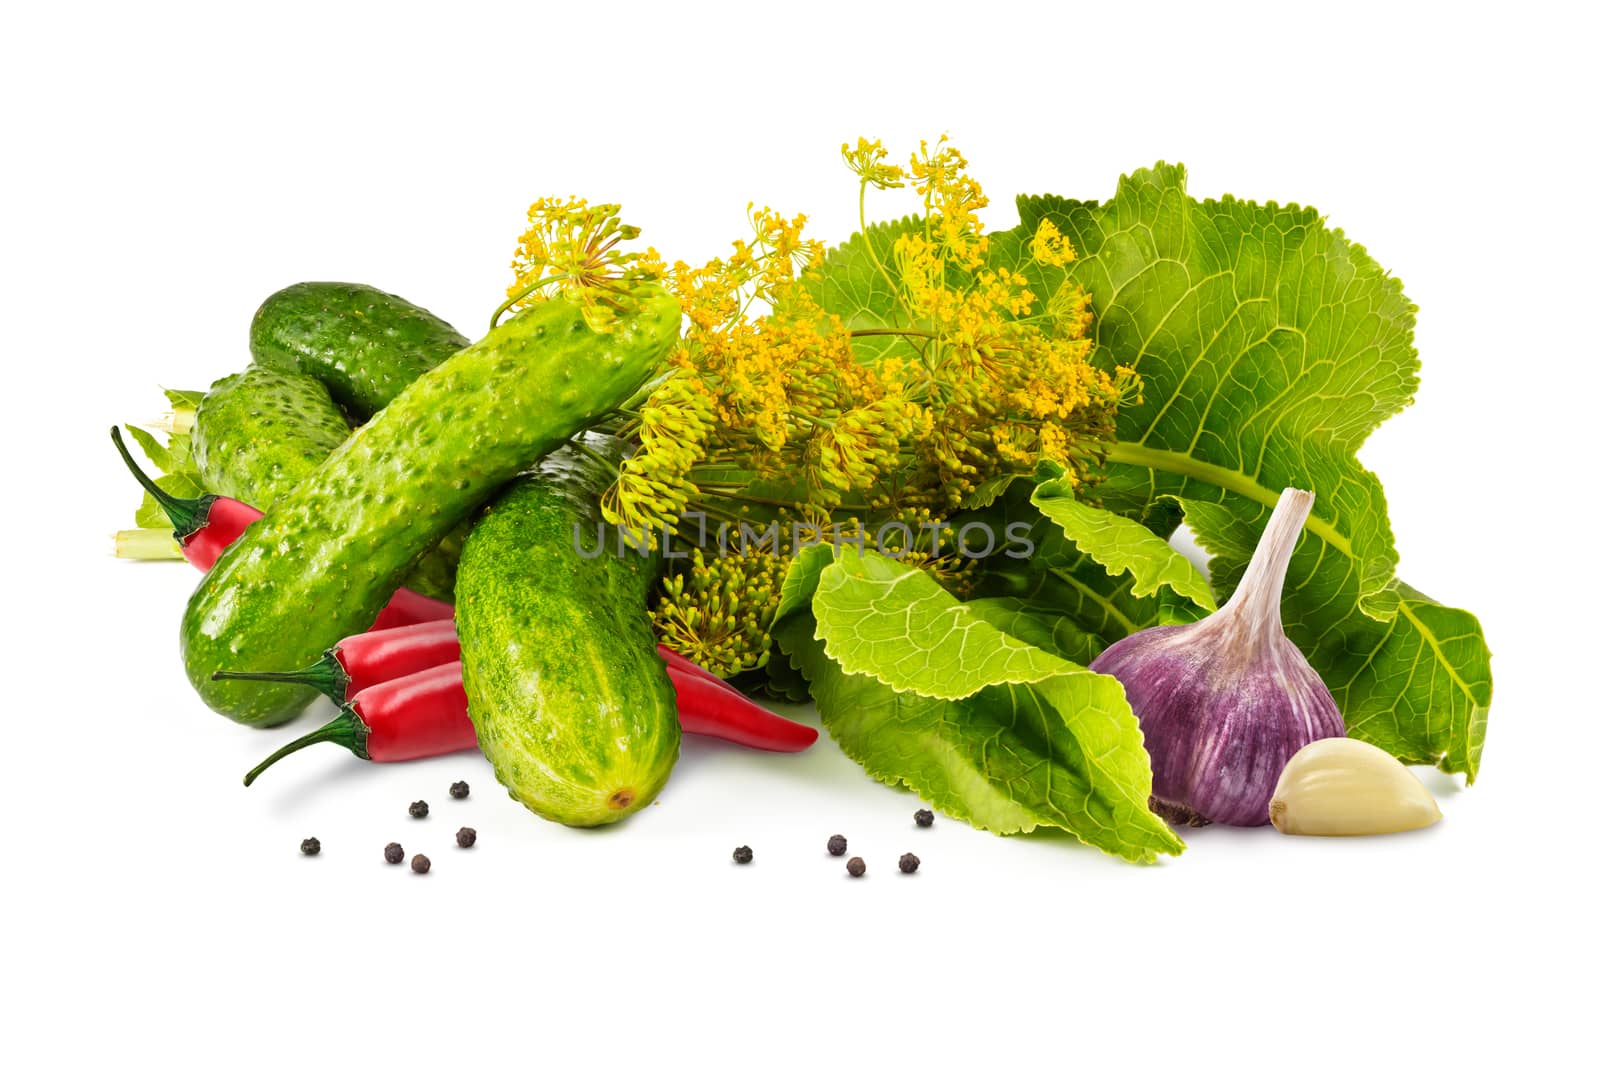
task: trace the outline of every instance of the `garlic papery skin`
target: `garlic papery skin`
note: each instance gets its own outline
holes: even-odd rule
[[[1315,497],[1311,493],[1290,488],[1282,493],[1238,588],[1226,605],[1200,623],[1150,628],[1116,642],[1091,663],[1090,669],[1118,678],[1140,723],[1153,771],[1153,805],[1168,812],[1191,812],[1203,820],[1242,826],[1266,825],[1271,795],[1289,759],[1311,741],[1345,734],[1342,717],[1326,685],[1283,631],[1279,605],[1290,559]]]
[[[1294,835],[1331,836],[1378,835],[1427,827],[1442,819],[1436,801],[1416,776],[1392,755],[1367,742],[1346,738],[1328,738],[1311,743],[1295,754],[1284,768],[1269,807],[1271,822],[1282,833]]]

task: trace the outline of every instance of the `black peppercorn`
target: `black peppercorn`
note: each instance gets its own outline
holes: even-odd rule
[[[466,799],[471,791],[466,781],[458,781],[451,784],[449,791],[450,797],[454,799]]]
[[[409,813],[411,817],[418,819],[427,818],[429,811],[428,804],[424,801],[418,800],[409,805]]]
[[[837,856],[842,856],[847,849],[847,840],[843,835],[835,834],[828,839],[827,846],[827,850],[830,855]]]
[[[320,841],[315,837],[311,837],[301,841],[300,848],[303,855],[313,856],[319,854],[321,847]]]
[[[431,867],[431,863],[427,856],[422,854],[417,854],[413,856],[411,863],[411,868],[415,873],[422,874],[428,873]]]
[[[853,857],[847,863],[846,868],[849,875],[853,878],[858,878],[864,876],[866,869],[866,865],[863,859],[859,857]]]
[[[387,863],[392,864],[398,864],[404,860],[405,854],[403,846],[396,842],[390,842],[384,849],[384,857]]]
[[[750,863],[753,858],[753,850],[748,846],[740,846],[734,850],[732,856],[734,861],[741,865]]]
[[[926,828],[931,826],[934,820],[934,815],[932,811],[927,809],[921,809],[915,812],[914,817],[915,824],[919,827]]]
[[[913,853],[904,853],[899,860],[899,867],[902,873],[911,874],[917,872],[920,862],[919,858]]]
[[[469,848],[474,846],[477,834],[474,828],[467,827],[461,827],[456,834],[456,842],[459,848]]]

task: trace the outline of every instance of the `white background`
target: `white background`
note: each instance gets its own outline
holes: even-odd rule
[[[170,1065],[446,1065],[915,1064],[1408,1065],[1572,1061],[1594,994],[1592,502],[1596,280],[1591,29],[1559,5],[1138,6],[1097,4],[753,5],[723,9],[567,3],[333,12],[334,5],[72,5],[10,14],[0,35],[3,139],[7,624],[0,1056],[16,1067],[154,1058]],[[1384,480],[1407,581],[1480,614],[1495,654],[1496,691],[1481,779],[1471,790],[1430,775],[1446,819],[1427,833],[1361,842],[1294,840],[1266,831],[1203,830],[1182,858],[1141,870],[1051,837],[999,840],[948,820],[914,829],[915,798],[872,783],[828,743],[792,759],[691,742],[658,808],[615,830],[585,834],[542,823],[503,796],[477,755],[385,768],[326,747],[298,754],[246,792],[239,774],[293,731],[249,732],[210,713],[186,690],[174,643],[191,571],[113,561],[107,545],[137,497],[105,438],[109,424],[159,412],[158,384],[194,388],[245,365],[249,314],[264,295],[297,279],[364,280],[410,297],[476,335],[498,299],[526,203],[549,192],[619,200],[667,255],[702,260],[742,233],[747,200],[809,214],[814,234],[837,241],[853,230],[854,185],[838,161],[839,142],[867,133],[903,153],[946,130],[967,153],[1003,228],[1017,191],[1110,197],[1118,174],[1163,158],[1189,164],[1192,193],[1311,202],[1401,277],[1420,307],[1421,392],[1361,453]],[[822,845],[836,831],[870,862],[868,878],[850,882]],[[426,879],[380,861],[390,839],[434,858]],[[480,830],[474,852],[449,845],[458,824]],[[915,879],[893,871],[905,849],[925,862]],[[757,862],[735,869],[728,852],[746,842]],[[475,788],[464,804],[444,792],[460,776]],[[405,816],[416,797],[434,805],[425,823]],[[325,844],[316,860],[296,853],[308,834]]]

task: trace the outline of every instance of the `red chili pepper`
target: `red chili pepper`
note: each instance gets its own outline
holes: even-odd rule
[[[667,663],[669,676],[677,692],[680,724],[684,731],[719,738],[755,748],[783,752],[799,752],[814,743],[818,735],[815,729],[780,716],[752,702],[731,683],[664,645],[658,645],[657,652]]]
[[[684,656],[663,645],[657,645],[657,652],[667,663],[669,668],[673,668],[702,677],[706,680],[743,697],[743,693],[727,681]]]
[[[243,502],[209,493],[196,498],[177,498],[158,486],[134,461],[124,444],[119,427],[110,429],[113,442],[133,475],[161,507],[174,527],[174,535],[186,560],[203,570],[211,568],[225,549],[263,514]]]
[[[730,686],[704,672],[687,672],[669,664],[667,671],[678,696],[679,722],[685,732],[713,736],[752,748],[789,753],[803,751],[814,743],[819,735],[816,729],[780,716],[758,705]]]
[[[398,762],[476,748],[477,742],[467,709],[459,662],[451,662],[366,688],[341,706],[339,714],[324,726],[282,747],[245,775],[244,784],[249,787],[263,771],[288,754],[324,740],[342,745],[361,758],[379,762]]]
[[[314,688],[337,703],[343,703],[372,686],[443,664],[459,661],[460,649],[453,620],[434,620],[387,629],[370,631],[343,639],[311,664],[300,669],[282,672],[248,672],[218,671],[212,675],[215,680],[256,680],[303,684]]]
[[[379,614],[369,630],[374,631],[425,623],[444,621],[453,621],[454,608],[452,604],[420,594],[403,587],[396,590]]]
[[[397,590],[367,633],[343,640],[310,666],[286,672],[217,672],[213,679],[265,680],[305,683],[345,706],[375,687],[405,679],[459,658],[451,604],[402,588]],[[665,646],[657,646],[678,696],[679,721],[684,730],[770,751],[793,752],[805,749],[817,739],[817,730],[779,716],[753,702],[726,681]],[[263,513],[240,501],[213,494],[188,499],[171,496],[141,470],[124,445],[119,427],[111,428],[113,442],[132,473],[168,515],[187,561],[208,570],[226,548]],[[246,783],[278,758],[312,742],[337,741],[363,757],[364,736],[357,740],[342,713],[340,718],[277,752],[248,776]],[[456,732],[465,731],[472,742],[439,750],[422,749],[406,757],[422,757],[475,746],[462,689],[459,697],[460,719]],[[434,724],[423,711],[421,725]]]
[[[214,679],[275,682],[307,685],[340,704],[370,686],[460,659],[459,642],[453,620],[433,620],[389,629],[368,631],[342,640],[311,664],[295,670],[266,672],[216,671]],[[744,695],[724,680],[667,647],[658,645],[657,651],[670,667],[700,677],[744,701]]]
[[[396,761],[447,753],[475,745],[460,673],[459,652],[452,625],[447,635],[440,621],[345,639],[314,665],[289,673],[217,672],[213,678],[305,683],[340,702],[344,708],[337,719],[277,751],[247,776],[246,785],[282,756],[316,742],[335,741],[360,756],[379,761]],[[713,674],[662,647],[657,648],[668,661],[667,672],[676,693],[679,720],[682,730],[765,750],[790,753],[806,749],[817,739],[817,731],[765,709]],[[386,746],[374,751],[351,718],[371,724],[364,714],[369,696],[389,696],[391,686],[413,679],[420,684],[411,706],[386,700]],[[370,677],[425,657],[447,655],[453,660],[408,675],[367,684],[346,702],[342,697],[354,676],[351,661],[361,661],[363,674]],[[447,695],[440,669],[454,673]],[[445,716],[458,718],[453,726],[442,724]],[[393,644],[376,642],[381,637],[393,637]],[[358,704],[364,708],[350,714],[350,706]],[[416,739],[412,739],[414,717]]]
[[[133,475],[161,507],[174,527],[174,536],[185,559],[202,570],[209,570],[225,550],[252,524],[264,515],[260,510],[235,499],[208,493],[195,498],[179,498],[164,490],[139,467],[125,446],[119,428],[114,426],[110,433],[117,449]],[[402,588],[397,590],[375,620],[371,630],[375,630],[451,618],[454,610],[451,604]]]

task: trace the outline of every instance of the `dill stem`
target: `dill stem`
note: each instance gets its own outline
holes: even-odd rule
[[[861,238],[870,258],[878,271],[896,298],[897,303],[911,316],[911,309],[906,304],[900,288],[878,256],[871,239],[871,232],[865,217],[865,200],[868,183],[864,178],[861,183],[858,198],[858,216]]]
[[[584,443],[576,437],[568,440],[568,444],[573,448],[601,465],[614,475],[621,476],[620,467]]]
[[[915,329],[881,328],[870,328],[866,329],[853,329],[848,332],[851,337],[893,336],[916,337],[927,339],[933,339],[937,337],[934,333]]]
[[[564,281],[571,279],[572,275],[554,275],[538,280],[509,297],[497,307],[491,317],[490,326],[491,331],[496,327],[501,316],[517,302],[528,296],[534,291],[550,283]]]

